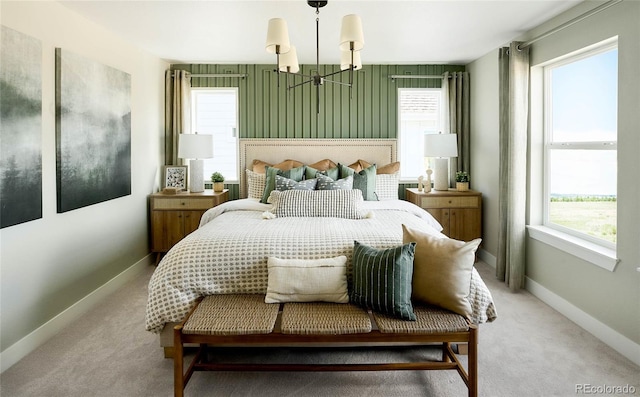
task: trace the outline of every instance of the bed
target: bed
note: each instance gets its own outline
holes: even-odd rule
[[[440,225],[424,210],[408,202],[397,199],[397,180],[384,188],[388,195],[384,199],[358,202],[359,219],[347,219],[340,217],[321,217],[273,216],[273,204],[263,203],[256,197],[250,197],[250,173],[242,171],[240,185],[241,199],[228,202],[209,210],[202,218],[200,227],[173,247],[160,262],[149,283],[149,295],[146,312],[146,329],[162,335],[161,344],[169,357],[173,341],[172,325],[181,322],[201,297],[214,294],[265,293],[268,283],[267,261],[269,257],[288,259],[314,259],[343,256],[347,257],[347,275],[351,274],[351,265],[355,241],[379,249],[387,249],[403,243],[403,225],[430,235],[442,237]],[[285,159],[295,159],[306,164],[313,164],[328,158],[338,164],[351,164],[360,158],[372,164],[384,165],[396,163],[396,141],[383,139],[339,140],[267,139],[240,140],[240,170],[247,170],[257,160],[273,165]],[[493,321],[497,315],[490,292],[474,267],[471,271],[468,300],[471,307],[470,320],[475,324]],[[396,199],[392,198],[394,186],[396,190]]]

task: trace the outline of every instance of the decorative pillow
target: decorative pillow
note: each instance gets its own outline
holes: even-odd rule
[[[416,242],[413,278],[413,299],[436,305],[467,317],[471,315],[472,309],[468,297],[470,293],[471,274],[475,259],[475,253],[481,242],[481,238],[466,242],[431,235],[421,231],[409,228],[403,224],[403,242]]]
[[[298,182],[294,180],[283,177],[279,175],[276,175],[276,182],[275,186],[276,190],[280,191],[291,190],[315,190],[318,180],[314,178],[315,179],[311,179],[303,180]]]
[[[399,172],[391,174],[382,174],[378,173],[376,176],[376,185],[375,192],[378,200],[398,200],[399,198],[398,192],[399,188]]]
[[[326,190],[306,191],[302,190],[274,191],[272,193],[271,200],[274,205],[272,213],[278,217],[332,217],[350,219],[362,219],[364,216],[361,209],[362,197],[360,190]]]
[[[252,198],[261,199],[266,185],[266,175],[263,173],[258,173],[247,169],[246,171],[248,191],[248,198]]]
[[[265,166],[266,173],[266,177],[265,188],[263,193],[261,197],[261,202],[266,203],[272,191],[275,190],[276,176],[279,175],[297,182],[302,181],[304,176],[304,166],[299,167],[286,170],[278,169],[280,168]]]
[[[381,250],[366,246],[355,240],[354,245],[352,269],[353,275],[353,286],[350,296],[351,303],[402,319],[415,321],[416,319],[411,302],[412,277],[415,248],[416,244],[412,242],[397,247]]]
[[[316,169],[308,165],[307,165],[305,169],[305,179],[309,179],[316,178],[318,174],[327,176],[333,180],[339,179],[339,171],[338,167],[331,168],[326,170],[322,170]]]
[[[308,164],[307,166],[313,168],[317,170],[324,171],[337,167],[337,164],[332,161],[329,159],[326,159],[322,160],[312,164]]]
[[[359,160],[348,166],[348,167],[353,169],[355,172],[359,172],[362,170],[367,168],[371,166],[372,164],[360,159]]]
[[[276,168],[286,171],[296,168],[303,167],[304,163],[301,162],[296,160],[288,159],[280,163],[274,164],[273,167]]]
[[[346,270],[347,256],[339,256],[332,258],[307,260],[303,259],[283,259],[272,257],[268,257],[268,284],[265,303],[293,302],[314,302],[318,301],[340,303],[349,303]]]
[[[378,199],[375,194],[376,184],[376,165],[372,165],[358,172],[354,171],[351,167],[339,164],[340,174],[341,178],[345,178],[346,176],[353,175],[354,179],[353,185],[353,189],[358,189],[362,191],[364,200],[371,201],[377,201]]]
[[[316,176],[318,182],[317,185],[317,190],[353,190],[353,176],[349,176],[343,179],[335,180],[328,176],[318,173]]]
[[[252,168],[251,168],[253,172],[263,174],[266,172],[265,167],[268,166],[272,166],[272,164],[262,161],[263,160],[254,159],[252,163]]]
[[[377,167],[377,173],[378,175],[383,174],[392,174],[396,173],[400,171],[400,162],[394,162],[381,167]]]

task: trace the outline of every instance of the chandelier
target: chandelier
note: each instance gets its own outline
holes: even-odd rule
[[[353,71],[357,70],[362,68],[360,52],[364,45],[364,40],[361,20],[359,16],[352,14],[344,16],[342,22],[339,47],[341,51],[341,57],[340,70],[323,75],[319,74],[319,9],[327,5],[328,1],[317,1],[307,0],[308,5],[316,9],[316,67],[315,74],[310,75],[299,73],[300,69],[295,46],[291,45],[289,40],[287,24],[283,18],[274,18],[269,20],[266,44],[266,52],[276,54],[277,67],[275,71],[278,75],[278,87],[280,83],[280,73],[294,76],[293,83],[289,85],[287,80],[287,90],[311,83],[316,86],[316,108],[318,114],[320,105],[319,94],[319,87],[325,83],[330,83],[348,86],[350,90],[353,84]],[[349,71],[349,79],[348,83],[327,78],[347,71]],[[303,77],[304,81],[299,83],[295,83],[295,76]]]

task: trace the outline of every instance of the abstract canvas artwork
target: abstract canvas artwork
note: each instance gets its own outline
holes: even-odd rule
[[[0,228],[3,228],[42,218],[42,45],[38,40],[2,25],[0,37],[0,194]]]
[[[129,74],[57,47],[56,52],[56,138],[57,160],[57,212],[65,212],[131,194],[131,79]]]

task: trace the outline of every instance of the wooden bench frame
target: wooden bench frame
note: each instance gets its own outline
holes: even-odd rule
[[[477,355],[478,330],[476,325],[470,323],[468,331],[458,332],[446,332],[425,334],[397,333],[383,333],[375,329],[367,333],[328,335],[283,334],[278,327],[268,334],[228,335],[214,335],[182,334],[183,325],[195,310],[196,305],[182,323],[174,327],[174,396],[180,397],[184,396],[184,389],[195,371],[381,371],[404,370],[456,370],[467,387],[469,397],[477,397]],[[253,346],[307,347],[320,348],[324,346],[391,346],[399,344],[410,345],[441,344],[442,358],[438,361],[402,363],[352,364],[300,364],[212,363],[206,362],[206,350],[208,346],[222,347]],[[467,371],[452,348],[452,343],[468,343],[468,358]],[[198,344],[196,354],[185,372],[185,361],[184,356],[185,344]],[[376,323],[371,318],[372,324]]]

